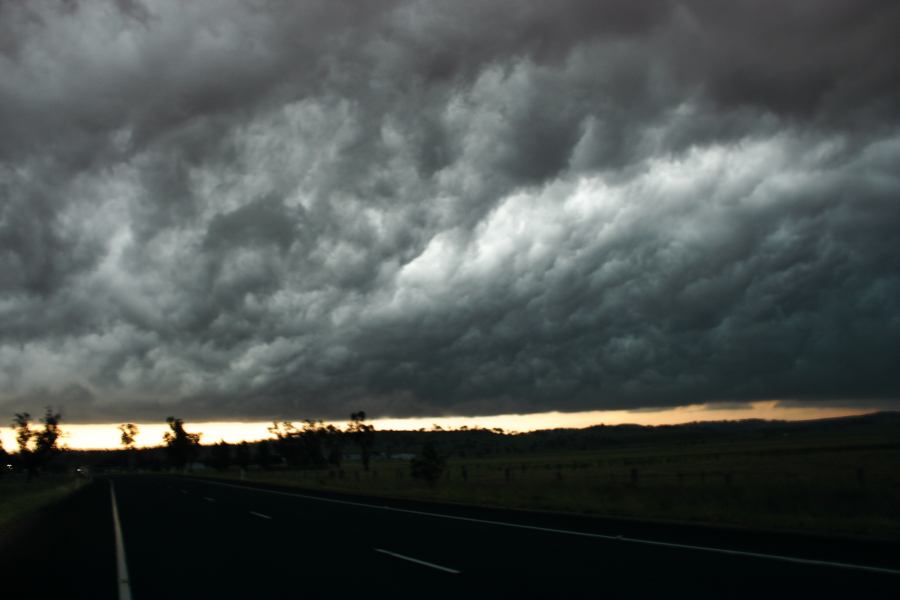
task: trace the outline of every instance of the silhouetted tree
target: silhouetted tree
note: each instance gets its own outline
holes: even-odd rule
[[[279,454],[289,465],[296,466],[300,465],[303,461],[302,455],[303,449],[301,441],[302,431],[289,421],[285,421],[280,423],[274,421],[272,426],[267,430],[276,437],[275,444],[276,449]]]
[[[31,429],[30,425],[31,417],[30,413],[25,412],[23,413],[16,413],[12,423],[12,426],[16,434],[16,442],[19,449],[19,453],[27,452],[31,450],[29,446],[34,435],[34,433]]]
[[[121,433],[120,438],[120,442],[125,449],[127,454],[128,467],[133,470],[137,461],[137,452],[135,447],[136,441],[136,437],[140,431],[134,423],[126,423],[118,426],[118,428]]]
[[[340,432],[333,425],[326,426],[320,421],[306,420],[301,429],[294,426],[292,422],[275,423],[267,429],[276,437],[275,444],[280,455],[292,466],[319,468],[328,464],[328,459],[336,444],[340,444],[339,436]]]
[[[27,412],[16,413],[12,422],[12,427],[15,432],[16,443],[18,447],[18,451],[16,457],[16,465],[18,469],[23,469],[27,472],[28,480],[32,479],[36,473],[36,458],[33,452],[32,441],[35,434],[31,428],[31,415]]]
[[[41,467],[46,465],[60,452],[58,441],[62,434],[59,424],[62,415],[48,407],[41,421],[44,426],[42,430],[35,430],[31,428],[31,416],[28,412],[16,413],[13,422],[13,427],[16,433],[16,441],[19,449],[17,457],[19,464],[27,471],[29,480],[36,475]]]
[[[36,432],[35,441],[35,450],[39,457],[39,464],[44,465],[60,452],[58,442],[62,434],[59,424],[61,420],[61,412],[54,412],[49,406],[41,420],[44,426],[43,429]]]
[[[227,470],[231,463],[231,446],[222,439],[219,443],[214,445],[211,450],[211,462],[213,467],[218,470],[221,471]]]
[[[273,464],[274,458],[271,451],[270,444],[268,441],[263,441],[257,444],[255,459],[256,464],[263,469],[268,469]]]
[[[326,452],[326,459],[328,464],[337,467],[341,466],[343,459],[344,435],[339,429],[332,425],[328,425],[321,433]]]
[[[7,465],[9,462],[9,456],[2,443],[2,440],[0,440],[0,478],[2,478],[7,470]]]
[[[411,474],[413,478],[424,480],[429,485],[434,485],[439,479],[444,471],[446,466],[445,459],[439,455],[434,445],[430,442],[425,442],[419,455],[411,461]]]
[[[236,446],[235,455],[235,462],[242,470],[247,468],[251,462],[250,447],[246,441],[243,441]]]
[[[374,425],[364,423],[367,415],[364,411],[351,413],[350,421],[347,430],[353,441],[360,447],[360,455],[364,470],[369,471],[371,452],[375,439],[375,430]]]
[[[170,464],[176,468],[184,468],[189,461],[196,455],[202,434],[198,433],[189,433],[184,430],[184,425],[183,420],[171,416],[165,419],[171,430],[164,433],[163,439],[165,443]]]
[[[120,443],[124,446],[126,450],[133,450],[135,446],[136,440],[135,439],[139,432],[138,427],[132,423],[126,423],[117,426],[121,433],[120,439]]]

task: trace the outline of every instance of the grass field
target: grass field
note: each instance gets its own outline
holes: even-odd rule
[[[637,447],[612,450],[520,455],[479,459],[451,459],[441,479],[433,488],[411,478],[408,461],[374,461],[368,473],[357,464],[346,462],[340,470],[251,470],[246,473],[247,480],[284,484],[305,488],[475,504],[641,518],[664,519],[900,539],[900,444],[890,439],[776,440],[692,447],[678,446]],[[235,469],[224,472],[205,472],[212,477],[239,477]]]
[[[76,479],[73,475],[44,475],[27,482],[23,476],[7,476],[0,480],[0,535],[4,534],[19,521],[35,511],[47,506],[73,492],[82,484],[83,480]]]

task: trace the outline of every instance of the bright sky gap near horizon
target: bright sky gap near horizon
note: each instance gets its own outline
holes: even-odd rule
[[[623,424],[660,425],[755,418],[789,420],[819,419],[864,414],[872,411],[862,408],[850,408],[843,406],[778,406],[777,402],[771,401],[739,406],[719,406],[695,405],[657,411],[590,411],[571,413],[548,412],[519,415],[496,415],[481,417],[423,417],[398,419],[384,418],[371,421],[379,429],[396,430],[431,429],[436,425],[446,429],[463,427],[500,428],[509,433],[525,432],[540,429],[565,428],[582,428],[600,424],[611,425]],[[272,439],[272,434],[268,432],[271,422],[199,422],[186,424],[186,429],[193,433],[202,433],[201,444],[213,444],[222,441],[234,443]],[[115,423],[99,424],[77,424],[64,426],[62,445],[74,449],[98,449],[121,448],[120,433]],[[159,446],[168,427],[165,423],[138,423],[140,432],[135,438],[138,447]],[[12,429],[0,430],[0,440],[8,447],[14,447],[14,434]],[[346,426],[346,421],[332,421],[339,428]]]
[[[161,424],[169,414],[200,424],[316,419],[342,423],[352,411],[365,410],[376,422],[439,423],[456,415],[484,415],[467,423],[579,423],[679,419],[692,412],[774,418],[856,413],[900,407],[900,69],[900,4],[889,0],[705,1],[387,0],[380,2],[202,0],[36,1],[0,3],[0,425],[24,410],[39,418],[48,404],[62,411],[64,429],[129,422]]]

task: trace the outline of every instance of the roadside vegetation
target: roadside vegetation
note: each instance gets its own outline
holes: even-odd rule
[[[7,476],[0,480],[0,537],[13,526],[37,511],[58,501],[79,488],[85,480],[70,474],[50,474],[28,482],[25,478],[14,476]]]
[[[48,408],[37,426],[29,413],[17,413],[11,422],[16,435],[17,449],[16,453],[9,453],[0,446],[0,538],[30,515],[59,500],[76,490],[83,481],[76,472],[67,468],[58,460],[62,452],[57,442],[63,434],[60,428],[61,414]]]
[[[900,539],[900,445],[889,431],[861,436],[830,431],[727,442],[649,444],[644,441],[601,450],[537,451],[461,457],[457,451],[441,454],[439,441],[431,442],[411,460],[373,458],[367,471],[358,460],[316,469],[284,466],[242,469],[231,466],[199,474],[323,490],[427,500],[624,517],[686,521],[750,527]]]
[[[356,494],[643,519],[660,519],[767,529],[793,530],[900,540],[900,412],[807,422],[743,421],[648,427],[626,425],[511,433],[497,429],[469,428],[408,431],[376,431],[362,411],[352,414],[345,428],[314,421],[272,423],[270,440],[200,445],[202,433],[189,432],[182,420],[171,416],[159,447],[136,448],[137,426],[128,422],[119,426],[122,450],[91,451],[62,450],[58,447],[60,415],[49,409],[37,428],[27,413],[17,414],[13,422],[19,449],[12,454],[0,449],[0,527],[76,488],[78,474],[114,472],[172,472]]]

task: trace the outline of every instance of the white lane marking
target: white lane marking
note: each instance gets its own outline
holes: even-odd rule
[[[186,490],[182,489],[180,489],[180,492],[185,495],[189,493]]]
[[[813,559],[808,559],[783,555],[760,553],[705,546],[682,544],[637,538],[576,531],[482,519],[392,507],[345,500],[317,497],[299,493],[286,492],[198,479],[204,483],[277,495],[296,497],[309,500],[354,506],[387,511],[484,524],[599,539],[663,547],[683,549],[780,561],[806,565],[837,568],[895,575],[900,575],[900,569]]]
[[[249,511],[249,513],[255,516],[262,518],[271,520],[272,518],[271,516],[267,515],[257,512],[253,511]]]
[[[439,565],[410,557],[379,548],[374,548],[375,551],[381,553],[395,557],[404,560],[453,574],[459,574],[460,571]]]
[[[208,497],[204,496],[203,498],[204,500],[215,504],[216,500],[210,497]]]
[[[131,600],[131,593],[125,553],[124,544],[114,487],[112,480],[110,480],[110,487],[116,549],[116,560],[119,600]]]

